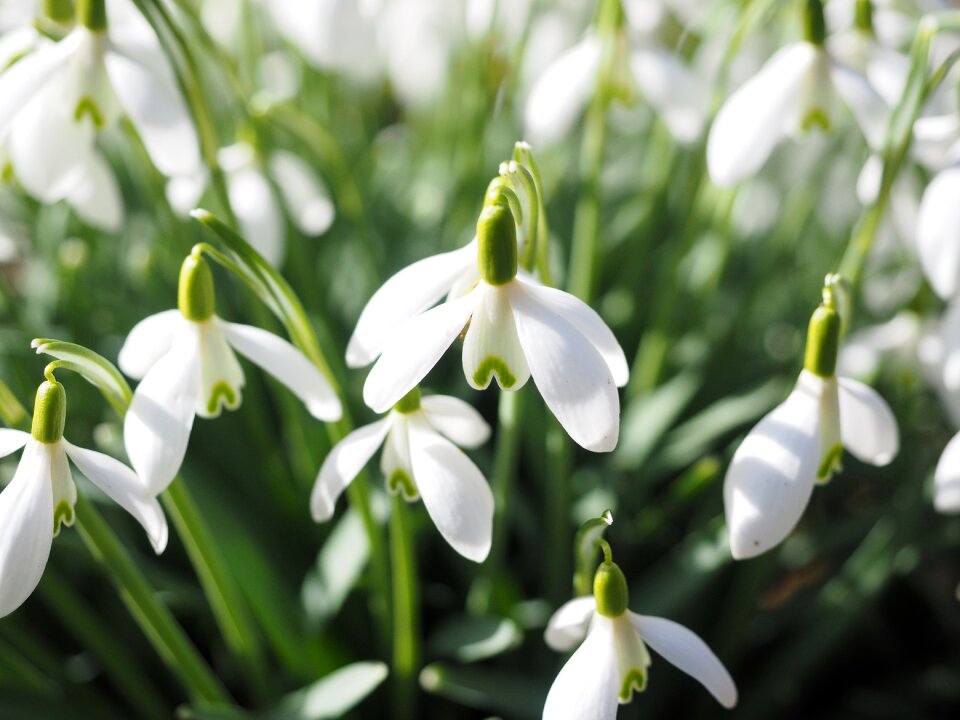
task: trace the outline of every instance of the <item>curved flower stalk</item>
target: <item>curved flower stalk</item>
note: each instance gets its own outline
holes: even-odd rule
[[[844,64],[824,45],[826,34],[821,0],[807,0],[806,39],[783,47],[756,74],[733,93],[720,109],[709,132],[707,147],[707,165],[711,177],[718,186],[729,186],[751,177],[763,166],[779,143],[787,137],[802,135],[816,129],[828,132],[837,125],[841,105],[849,109],[870,147],[881,149],[890,109],[865,75]]]
[[[724,500],[731,552],[735,559],[745,559],[766,552],[787,537],[802,516],[816,484],[828,482],[835,471],[839,471],[844,447],[862,462],[878,466],[887,465],[899,451],[899,435],[895,418],[884,400],[868,386],[849,378],[836,376],[835,370],[840,332],[840,319],[832,286],[838,279],[829,277],[823,302],[811,316],[804,367],[795,388],[786,400],[767,415],[750,431],[735,453],[725,477]]]
[[[129,376],[140,380],[124,420],[124,442],[133,467],[154,493],[161,493],[173,479],[183,461],[195,415],[207,418],[218,417],[223,408],[236,409],[240,404],[245,375],[234,353],[240,353],[278,380],[303,401],[311,415],[327,422],[341,418],[341,405],[327,378],[298,349],[282,338],[259,328],[222,321],[216,314],[212,272],[198,247],[186,259],[181,268],[177,310],[165,311],[144,319],[132,329],[119,353],[119,367]]]
[[[325,522],[332,517],[337,499],[380,447],[385,446],[380,465],[389,491],[409,502],[422,498],[425,508],[439,531],[452,548],[465,557],[476,562],[485,560],[490,550],[494,507],[493,495],[482,473],[458,447],[477,448],[489,438],[490,428],[471,406],[457,398],[440,395],[422,397],[416,387],[397,403],[385,418],[351,432],[329,453],[321,468],[311,495],[311,511],[315,522]]]
[[[558,56],[543,72],[531,88],[525,108],[525,133],[534,144],[552,144],[566,136],[585,109],[591,97],[597,92],[613,92],[618,98],[634,103],[638,95],[646,99],[663,120],[677,141],[683,143],[694,143],[701,135],[705,122],[710,93],[705,82],[671,51],[662,47],[648,31],[634,33],[635,37],[629,36],[622,22],[617,22],[613,37],[608,40],[613,43],[615,89],[597,88],[606,38],[593,26],[581,41]],[[623,9],[629,19],[633,13],[639,15],[645,11],[635,6],[641,3],[624,2]],[[645,27],[646,23],[638,18],[633,27]]]
[[[622,571],[614,562],[608,545],[601,541],[606,557],[594,575],[593,596],[580,597],[566,603],[553,614],[545,632],[545,641],[554,650],[567,651],[580,646],[563,667],[550,689],[543,712],[543,720],[612,720],[616,717],[618,704],[631,703],[634,692],[642,692],[646,687],[651,660],[647,645],[669,662],[701,683],[720,704],[729,709],[737,704],[738,695],[735,683],[722,663],[698,635],[677,623],[664,618],[640,615],[628,610],[628,587]]]
[[[159,503],[144,482],[128,467],[112,457],[74,445],[63,437],[66,412],[66,395],[64,387],[52,378],[40,386],[37,393],[31,433],[10,429],[0,429],[0,458],[23,448],[23,454],[13,479],[0,495],[0,618],[17,609],[36,588],[48,559],[53,539],[64,525],[70,526],[74,524],[77,493],[70,467],[70,462],[96,486],[133,516],[144,528],[156,553],[164,551],[168,537],[167,522]]]
[[[115,124],[122,114],[131,120],[157,170],[167,175],[191,173],[200,165],[197,136],[167,60],[152,29],[125,0],[81,0],[77,4],[77,22],[71,31],[56,43],[40,38],[32,48],[0,76],[0,143],[5,143],[14,174],[27,191],[45,203],[67,199],[88,222],[113,230],[122,224],[122,204],[115,177],[96,149],[96,134]]]
[[[244,141],[221,149],[218,153],[218,162],[225,175],[231,209],[252,246],[273,266],[281,266],[286,254],[286,230],[282,206],[286,209],[295,227],[306,236],[316,237],[325,233],[333,222],[335,215],[334,205],[323,182],[306,162],[289,151],[275,150],[262,162],[253,146]],[[202,169],[193,175],[172,178],[167,186],[167,197],[174,209],[185,215],[195,208],[209,180],[209,173]]]
[[[594,310],[570,294],[543,286],[518,272],[516,226],[505,192],[490,193],[477,225],[477,260],[479,280],[462,295],[397,326],[388,337],[364,387],[364,402],[376,412],[386,412],[425,377],[455,339],[465,330],[462,363],[467,382],[475,389],[486,389],[494,378],[503,390],[518,390],[532,377],[545,402],[569,435],[582,447],[599,453],[613,450],[619,435],[619,401],[617,388],[627,383],[629,372],[624,353],[612,332]]]

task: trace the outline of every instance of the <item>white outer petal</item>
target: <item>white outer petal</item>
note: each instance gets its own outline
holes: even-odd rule
[[[489,439],[491,429],[480,414],[469,404],[458,398],[442,395],[430,395],[421,398],[421,407],[430,424],[458,446],[466,448],[477,448]]]
[[[693,143],[700,137],[704,126],[710,92],[700,78],[680,61],[675,54],[657,46],[637,49],[630,57],[630,65],[635,81],[643,96],[658,112],[674,137],[681,143]]]
[[[960,242],[956,242],[960,234],[960,203],[956,202],[960,194],[960,165],[954,165],[941,172],[933,179],[924,192],[920,207],[917,231],[917,249],[923,269],[932,287],[942,299],[950,299],[956,294],[960,285]]]
[[[543,713],[543,720],[615,720],[617,711],[620,681],[614,647],[613,620],[598,615],[585,641],[564,666],[553,683],[547,697]]]
[[[818,57],[816,49],[808,43],[800,42],[785,46],[773,56],[756,75],[734,92],[726,101],[718,113],[709,133],[707,148],[707,160],[710,176],[718,186],[728,186],[750,177],[763,166],[777,144],[796,125],[799,103],[802,96],[805,82]]]
[[[31,437],[30,433],[8,428],[0,428],[0,458],[5,457],[15,452],[23,447],[30,441]]]
[[[195,333],[183,332],[175,339],[171,348],[149,371],[136,389],[124,421],[124,443],[133,468],[144,481],[151,492],[157,494],[165,490],[175,476],[183,462],[195,415],[195,409],[200,388],[200,364],[198,338]]]
[[[569,322],[533,295],[533,287],[514,281],[507,286],[519,338],[535,383],[545,402],[572,439],[586,449],[596,452],[610,452],[616,447],[619,434],[620,405],[615,381],[604,359],[588,338]]]
[[[899,449],[899,433],[895,417],[888,405],[878,393],[868,386],[854,379],[838,377],[839,391],[839,404],[842,442],[845,448],[861,461],[878,466],[887,465],[896,455]]]
[[[466,325],[478,300],[478,295],[472,292],[462,298],[445,303],[400,325],[392,333],[384,346],[380,357],[367,377],[363,390],[364,401],[374,412],[385,413],[424,378],[450,346]]]
[[[388,417],[357,429],[345,436],[327,455],[320,469],[311,494],[310,506],[313,519],[317,522],[325,522],[333,516],[336,501],[349,484],[359,473],[382,444],[390,427],[391,419]]]
[[[300,350],[279,336],[256,327],[225,322],[219,319],[215,320],[232,347],[263,369],[288,388],[303,402],[314,417],[328,422],[338,420],[342,415],[341,404],[330,383],[322,373]]]
[[[422,417],[411,416],[408,423],[410,456],[414,480],[427,511],[442,536],[458,553],[475,562],[482,562],[487,556],[491,547],[494,506],[493,494],[484,476],[463,451],[432,430]]]
[[[168,526],[163,510],[153,494],[147,488],[145,483],[128,467],[118,460],[101,453],[73,445],[64,438],[62,443],[67,455],[80,472],[138,521],[144,529],[156,553],[161,554],[166,546],[168,538]]]
[[[587,633],[591,622],[596,612],[596,602],[593,595],[589,595],[570,600],[553,613],[548,622],[544,635],[545,642],[551,649],[561,652],[568,651],[583,640]]]
[[[127,336],[118,356],[118,365],[123,372],[130,377],[139,380],[168,352],[172,345],[177,332],[183,328],[186,321],[178,309],[172,309],[149,316],[136,324]]]
[[[726,474],[724,486],[724,501],[731,551],[734,559],[744,559],[763,553],[781,542],[792,530],[801,517],[813,491],[820,460],[820,399],[799,385],[785,401],[766,416],[750,431],[736,451]]]
[[[380,353],[392,330],[400,324],[420,314],[435,304],[450,291],[457,278],[476,262],[477,245],[475,241],[457,250],[428,257],[410,265],[392,276],[377,290],[364,307],[347,347],[346,360],[350,368],[362,367],[373,362]]]
[[[934,476],[934,505],[937,511],[947,514],[960,513],[960,434],[953,437],[945,448],[937,464]]]
[[[53,538],[52,454],[56,446],[43,444],[31,439],[27,445],[12,481],[0,494],[0,617],[6,616],[18,608],[34,590],[39,582],[48,560]]]
[[[723,664],[699,636],[687,628],[673,621],[663,618],[639,615],[628,611],[629,620],[643,640],[656,652],[673,665],[698,681],[726,708],[733,708],[737,704],[738,694],[735,683]]]
[[[84,222],[90,225],[112,233],[120,232],[124,219],[124,208],[122,195],[114,172],[99,152],[94,151],[87,158],[77,182],[67,196],[66,200]]]
[[[591,95],[596,84],[601,54],[601,40],[592,34],[563,53],[546,69],[533,86],[528,97],[525,109],[525,135],[530,142],[538,146],[549,145],[561,139],[573,126]]]

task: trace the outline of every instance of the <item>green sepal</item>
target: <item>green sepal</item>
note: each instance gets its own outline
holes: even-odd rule
[[[178,296],[178,307],[185,318],[194,322],[203,322],[210,319],[214,315],[215,309],[215,294],[213,276],[209,264],[199,251],[189,254],[182,264],[179,277]]]
[[[58,359],[49,365],[47,370],[64,369],[76,372],[100,391],[116,412],[123,417],[132,399],[132,391],[120,372],[114,365],[100,355],[85,347],[72,343],[46,338],[35,338],[31,344],[38,354],[46,354]]]
[[[104,31],[107,27],[107,13],[105,0],[78,0],[76,8],[76,18],[78,23],[83,25],[92,31]]]
[[[624,575],[616,563],[609,561],[604,561],[598,568],[594,578],[593,589],[598,613],[606,617],[613,618],[619,617],[626,612],[628,604],[628,586]]]
[[[33,416],[32,429],[31,433],[34,439],[42,443],[49,444],[57,443],[62,439],[65,424],[66,410],[66,394],[62,385],[58,382],[49,380],[42,383],[37,390]]]
[[[815,45],[822,46],[826,36],[826,26],[822,0],[805,0],[804,23],[804,39]]]
[[[820,377],[832,377],[835,373],[840,338],[841,320],[839,313],[832,307],[825,305],[820,305],[813,313],[810,320],[808,330],[804,365],[804,369]]]
[[[419,410],[421,405],[421,393],[418,385],[405,395],[395,404],[393,409],[402,414],[408,414]]]

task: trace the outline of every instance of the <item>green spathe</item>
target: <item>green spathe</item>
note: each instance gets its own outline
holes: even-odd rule
[[[105,5],[105,0],[78,0],[76,10],[76,16],[77,22],[83,25],[92,31],[104,31],[107,27],[107,13]]]
[[[181,267],[178,292],[178,306],[182,314],[186,319],[196,322],[204,322],[213,316],[215,309],[215,295],[213,277],[209,265],[199,252],[195,251],[185,259]]]
[[[479,217],[477,225],[478,251],[478,264],[481,277],[489,285],[502,285],[514,279],[518,268],[517,243],[515,220],[505,196],[500,196],[496,203],[485,206]]]
[[[808,331],[804,367],[808,371],[820,377],[832,377],[835,373],[839,344],[841,320],[838,312],[833,308],[826,305],[820,305],[811,316]]]
[[[55,381],[46,381],[39,386],[36,396],[32,427],[32,435],[34,439],[42,443],[49,444],[57,443],[62,439],[65,424],[66,406],[66,394],[62,385]]]
[[[598,613],[606,617],[614,618],[619,617],[626,612],[628,603],[628,589],[625,577],[618,565],[610,561],[604,561],[598,568],[595,575],[593,588]]]

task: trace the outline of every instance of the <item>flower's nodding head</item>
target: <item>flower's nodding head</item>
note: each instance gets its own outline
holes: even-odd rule
[[[618,565],[606,559],[598,568],[594,577],[593,589],[598,613],[606,617],[614,618],[622,616],[627,609],[628,601],[628,589],[625,577]]]
[[[54,379],[41,384],[37,391],[34,409],[32,429],[32,435],[35,440],[45,444],[51,444],[59,442],[62,438],[65,424],[66,408],[66,394],[62,385]]]
[[[511,206],[515,195],[501,183],[494,180],[488,189],[483,209],[477,223],[478,253],[478,264],[481,277],[489,285],[503,285],[514,279],[518,269],[516,222]]]
[[[178,292],[178,307],[185,318],[194,322],[204,322],[213,316],[215,309],[215,295],[213,277],[209,265],[196,247],[193,252],[185,259],[181,267]]]
[[[73,0],[44,0],[42,8],[42,16],[58,24],[67,25],[71,23],[75,18],[75,14]]]
[[[809,323],[804,365],[806,370],[820,377],[831,377],[835,374],[837,357],[839,348],[841,318],[835,307],[822,303],[813,313]]]
[[[107,27],[107,13],[105,0],[78,0],[76,7],[76,18],[78,23],[83,25],[92,31],[104,31]]]
[[[397,402],[393,409],[402,414],[408,414],[419,410],[421,405],[421,393],[418,385],[416,386]]]

